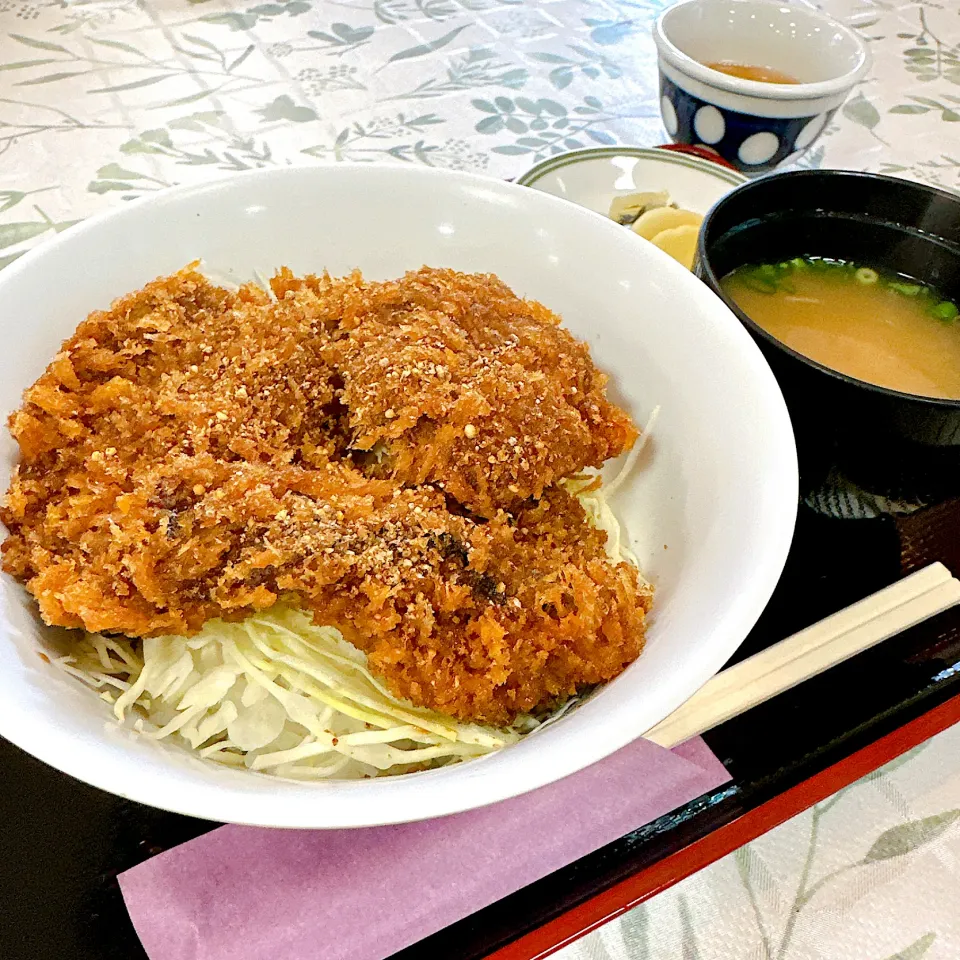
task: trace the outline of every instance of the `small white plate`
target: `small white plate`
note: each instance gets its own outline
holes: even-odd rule
[[[704,215],[719,199],[749,178],[717,163],[689,155],[656,148],[602,147],[572,151],[549,159],[533,167],[518,179],[518,183],[572,202],[607,216],[613,196],[642,191],[668,191],[672,201],[684,208]]]

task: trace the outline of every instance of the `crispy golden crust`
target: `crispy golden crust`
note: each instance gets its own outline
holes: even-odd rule
[[[496,278],[423,270],[392,283],[277,276],[277,303],[252,286],[230,294],[189,269],[151,284],[83,322],[9,420],[23,456],[1,516],[11,533],[3,545],[4,569],[26,583],[47,623],[134,635],[193,632],[213,616],[239,617],[289,596],[346,633],[399,695],[465,719],[504,723],[526,710],[614,676],[640,654],[650,596],[632,567],[607,560],[603,534],[590,527],[579,504],[553,481],[621,451],[636,435],[626,414],[609,404],[588,354],[543,307],[516,299]]]
[[[521,300],[494,275],[463,275],[450,270],[423,269],[396,281],[364,285],[358,275],[346,280],[278,278],[273,285],[278,294],[312,292],[339,305],[330,321],[335,331],[323,354],[344,380],[341,401],[347,409],[353,447],[378,451],[377,472],[412,485],[434,483],[481,517],[537,497],[554,482],[589,466],[596,467],[631,446],[637,434],[628,416],[605,398],[606,377],[594,367],[587,348],[562,328],[558,317],[536,302]]]

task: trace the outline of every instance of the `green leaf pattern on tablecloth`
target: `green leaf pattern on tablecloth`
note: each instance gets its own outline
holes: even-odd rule
[[[936,815],[899,824],[886,831],[878,837],[864,858],[864,864],[905,855],[940,836],[960,817],[960,810],[950,810]]]
[[[653,144],[666,139],[658,116],[655,59],[648,28],[667,0],[272,0],[258,4],[234,0],[0,0],[0,192],[29,193],[57,181],[44,206],[51,221],[67,222],[167,186],[234,170],[331,160],[408,162],[513,177],[538,160],[576,147],[618,143]],[[891,172],[960,187],[960,151],[951,135],[960,116],[960,18],[943,3],[884,0],[860,30],[872,45],[875,67],[813,150],[798,161],[798,167],[845,166]],[[0,224],[33,224],[3,251],[4,258],[20,253],[53,232],[43,219],[25,220],[0,201]],[[856,0],[827,0],[832,13],[863,12]]]
[[[920,960],[927,952],[936,939],[936,934],[932,932],[928,932],[919,938],[911,945],[891,956],[886,960]]]

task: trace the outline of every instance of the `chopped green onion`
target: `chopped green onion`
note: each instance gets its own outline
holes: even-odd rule
[[[932,312],[935,317],[940,320],[949,322],[954,320],[960,313],[960,309],[955,303],[948,301],[942,301],[932,308]]]
[[[888,288],[909,297],[917,296],[924,288],[919,284],[914,284],[898,282],[890,282]]]
[[[954,301],[941,301],[936,291],[922,283],[912,282],[907,278],[899,279],[897,275],[883,273],[871,267],[859,266],[853,262],[824,257],[804,256],[778,262],[739,267],[736,273],[741,283],[747,288],[756,292],[771,295],[781,290],[789,294],[797,293],[793,278],[796,270],[813,270],[839,276],[839,271],[844,271],[844,279],[851,276],[859,285],[872,286],[882,282],[884,287],[904,296],[925,298],[929,301],[928,308],[932,316],[942,321],[951,322],[960,316],[960,309]]]
[[[776,277],[771,277],[763,271],[763,268],[756,268],[750,270],[744,271],[741,276],[742,281],[747,288],[761,293],[772,294],[776,292],[778,286]]]
[[[767,294],[771,294],[775,293],[777,289],[776,285],[767,283],[758,278],[743,274],[742,281],[745,287],[756,292]]]

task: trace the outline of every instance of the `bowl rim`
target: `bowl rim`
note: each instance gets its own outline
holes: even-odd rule
[[[849,26],[817,10],[802,8],[803,15],[827,25],[845,35],[854,45],[858,53],[858,61],[854,67],[837,77],[827,80],[809,83],[775,84],[737,78],[712,69],[687,55],[669,39],[666,22],[680,8],[690,6],[731,6],[757,6],[780,10],[784,9],[784,4],[778,0],[680,0],[658,16],[653,27],[653,38],[660,57],[680,72],[707,85],[737,94],[764,100],[789,101],[817,99],[845,93],[864,76],[871,64],[871,56],[867,46]]]
[[[706,238],[713,221],[723,204],[752,187],[761,189],[766,181],[774,179],[809,179],[838,176],[866,181],[883,182],[896,187],[908,187],[921,193],[931,194],[960,205],[960,195],[928,185],[887,175],[847,170],[797,170],[769,174],[741,185],[716,202],[704,218],[698,238],[697,261],[704,274],[703,280],[725,303],[751,333],[795,360],[848,386],[861,389],[890,400],[907,401],[930,407],[960,410],[960,399],[940,398],[911,393],[864,381],[823,364],[797,351],[770,333],[749,317],[723,289],[720,280],[711,263]],[[748,219],[756,219],[756,213]]]
[[[635,724],[613,725],[588,758],[579,749],[584,737],[569,738],[540,753],[552,762],[519,766],[519,757],[491,776],[480,776],[496,754],[454,767],[368,781],[336,781],[337,801],[324,797],[330,781],[312,785],[309,807],[298,794],[301,784],[276,778],[271,794],[248,794],[235,788],[194,781],[190,788],[158,796],[149,787],[159,781],[155,770],[147,780],[138,777],[128,758],[92,765],[85,761],[97,745],[72,750],[71,732],[46,716],[39,731],[17,723],[17,707],[0,700],[0,733],[34,757],[86,783],[128,799],[186,815],[233,823],[295,829],[344,829],[415,821],[462,812],[520,795],[555,782],[590,766],[644,735]],[[795,526],[799,481],[795,441],[782,392],[760,351],[739,324],[722,316],[730,311],[710,289],[663,252],[654,253],[666,275],[690,277],[689,294],[703,313],[723,322],[725,340],[737,341],[752,382],[767,411],[763,418],[771,437],[766,452],[769,473],[764,511],[767,524],[761,544],[764,563],[752,565],[752,575],[715,619],[712,629],[738,638],[732,649],[740,645],[769,602],[786,561]],[[335,176],[441,179],[482,194],[512,194],[528,206],[552,208],[576,226],[604,232],[631,258],[635,250],[633,236],[608,218],[540,191],[532,191],[490,176],[381,162],[304,164],[231,173],[164,189],[132,205],[116,206],[88,218],[28,252],[0,275],[0,288],[33,270],[48,254],[94,237],[102,224],[137,216],[136,211],[162,213],[165,207],[250,185],[300,177],[305,182],[331,173]],[[721,668],[732,652],[729,644],[707,651],[698,661],[699,686]],[[445,787],[431,791],[425,782],[445,777]],[[376,801],[363,795],[369,785],[375,785]],[[0,644],[10,641],[0,629]],[[461,771],[455,779],[447,779],[453,770]],[[672,710],[685,698],[678,696]]]
[[[515,180],[517,184],[528,187],[535,187],[536,183],[547,175],[565,167],[595,160],[604,160],[620,156],[655,161],[697,170],[736,188],[749,182],[749,178],[735,169],[703,158],[660,147],[603,146],[580,148],[562,153],[539,162],[527,170]]]

